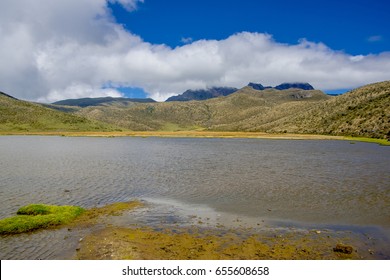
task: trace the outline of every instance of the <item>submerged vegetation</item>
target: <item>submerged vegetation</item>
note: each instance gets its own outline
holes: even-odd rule
[[[14,234],[32,231],[39,229],[52,227],[70,223],[73,220],[85,211],[83,208],[76,206],[60,206],[40,204],[32,204],[20,208],[17,212],[16,216],[11,217],[0,220],[0,234]]]
[[[85,237],[77,254],[78,259],[96,260],[123,259],[152,260],[246,260],[269,259],[283,260],[302,259],[358,259],[360,255],[351,247],[353,251],[343,252],[333,251],[339,239],[314,232],[298,233],[294,232],[279,234],[252,234],[249,228],[246,232],[226,231],[215,229],[211,229],[204,231],[199,231],[195,229],[182,228],[161,230],[155,230],[148,228],[129,228],[107,227]]]

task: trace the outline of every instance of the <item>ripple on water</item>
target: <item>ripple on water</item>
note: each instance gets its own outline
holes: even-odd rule
[[[388,208],[390,204],[390,148],[372,144],[358,142],[354,145],[341,141],[319,141],[240,139],[220,139],[108,138],[25,137],[0,137],[0,218],[14,215],[19,207],[30,203],[71,204],[88,208],[126,200],[147,198],[179,201],[184,205],[199,205],[219,212],[244,217],[277,219],[316,224],[343,224],[348,225],[390,227]],[[15,237],[17,241],[24,240],[21,244],[1,239],[1,254],[18,258],[28,258],[33,255],[37,258],[57,258],[56,252],[50,253],[44,245],[45,233],[40,233],[30,239]],[[51,238],[54,245],[64,243],[60,233],[55,233]],[[164,210],[161,216],[172,217],[170,213]]]

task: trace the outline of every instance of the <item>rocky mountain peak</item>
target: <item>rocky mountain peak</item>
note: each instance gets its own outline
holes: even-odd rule
[[[250,87],[251,87],[256,90],[263,90],[273,88],[279,90],[286,90],[291,88],[295,88],[305,90],[314,90],[314,88],[308,83],[295,82],[293,83],[283,83],[279,85],[274,87],[266,86],[266,87],[261,84],[257,83],[253,83],[251,82],[247,85]]]

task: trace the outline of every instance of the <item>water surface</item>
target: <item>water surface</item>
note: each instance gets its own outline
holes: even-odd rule
[[[178,220],[189,215],[199,215],[225,223],[234,219],[247,220],[257,224],[261,222],[280,227],[313,225],[326,227],[345,228],[361,231],[373,231],[387,237],[390,226],[390,148],[368,143],[351,144],[347,141],[315,140],[287,140],[195,138],[113,138],[14,136],[2,136],[0,140],[0,218],[11,216],[23,205],[34,203],[79,205],[86,208],[105,205],[113,202],[139,199],[147,201],[150,205],[149,211],[139,211],[144,221],[152,223],[157,219]],[[67,234],[60,230],[46,235],[42,232],[1,239],[1,258],[65,258],[63,253],[44,252],[40,249],[17,248],[16,239],[33,240],[45,248],[43,240],[51,234],[56,235],[60,246]]]

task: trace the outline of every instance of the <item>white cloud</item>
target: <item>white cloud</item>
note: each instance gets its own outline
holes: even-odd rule
[[[73,83],[65,88],[59,89],[52,89],[48,95],[44,97],[38,98],[37,102],[43,102],[61,100],[65,98],[69,99],[73,99],[89,97],[100,97],[105,96],[120,97],[123,95],[116,90],[111,88],[101,88],[99,87],[95,88],[89,84],[85,84]]]
[[[317,88],[327,90],[342,88],[351,88],[372,82],[389,79],[390,59],[390,52],[375,55],[355,56],[330,49],[324,44],[311,42],[304,39],[293,45],[277,43],[269,34],[243,32],[234,34],[223,40],[199,40],[174,48],[163,45],[156,45],[143,41],[140,37],[130,33],[114,21],[107,6],[107,1],[116,2],[123,5],[129,10],[136,9],[138,0],[72,0],[62,1],[42,0],[38,2],[31,0],[8,1],[0,2],[0,36],[2,40],[0,51],[0,58],[4,67],[0,67],[0,90],[23,99],[51,102],[60,99],[111,95],[118,96],[119,92],[113,89],[101,89],[106,85],[137,87],[142,88],[157,100],[164,100],[172,95],[181,93],[187,89],[211,86],[227,86],[242,87],[251,81],[271,85],[292,81],[307,81]]]
[[[114,3],[116,2],[122,5],[125,9],[129,11],[133,11],[133,10],[137,9],[138,3],[139,2],[143,3],[145,1],[143,0],[109,0],[109,2]]]

